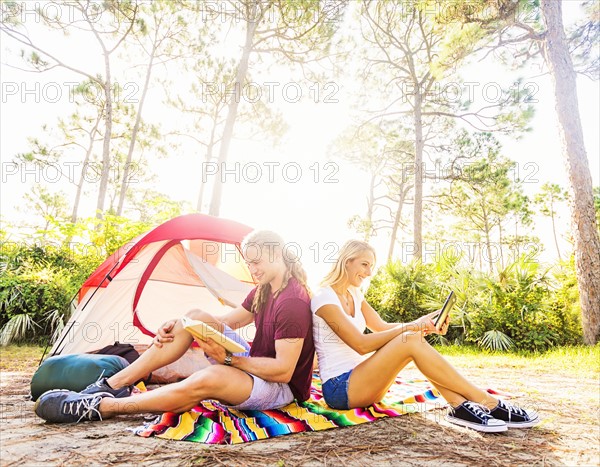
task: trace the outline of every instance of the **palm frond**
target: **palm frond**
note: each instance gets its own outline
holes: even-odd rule
[[[50,323],[50,327],[51,335],[50,342],[55,342],[56,338],[60,335],[65,326],[65,317],[64,313],[57,309],[54,309],[47,313],[46,314],[45,321]]]
[[[437,334],[431,334],[431,342],[436,345],[445,346],[446,346],[450,345],[450,341],[444,336]]]
[[[508,350],[514,346],[514,341],[508,336],[502,332],[497,330],[491,330],[484,333],[482,337],[478,341],[480,346],[488,350],[500,351],[504,351]]]
[[[4,325],[0,331],[0,345],[5,346],[13,342],[24,340],[28,333],[35,331],[36,327],[40,327],[29,314],[19,314],[14,316]]]

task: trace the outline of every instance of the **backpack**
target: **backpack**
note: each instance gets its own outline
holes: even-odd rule
[[[139,358],[139,354],[131,344],[122,344],[117,341],[113,344],[100,349],[89,353],[95,354],[110,355],[117,355],[122,357],[126,359],[130,364]]]

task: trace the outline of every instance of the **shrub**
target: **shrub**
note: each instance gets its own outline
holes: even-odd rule
[[[425,314],[426,310],[422,305],[423,297],[429,294],[428,287],[431,287],[431,283],[428,279],[426,269],[421,263],[417,262],[403,265],[399,260],[386,265],[374,276],[366,295],[366,300],[374,306],[385,321],[390,322],[409,322]]]
[[[99,263],[99,258],[79,257],[71,251],[50,246],[31,246],[3,243],[0,257],[0,344],[5,345],[11,342],[39,340],[49,337],[62,327],[64,321],[70,314],[70,304],[83,281]]]
[[[382,268],[373,279],[365,297],[385,320],[391,322],[409,322],[428,312],[439,308],[449,290],[454,290],[457,296],[457,302],[453,310],[450,329],[445,337],[431,336],[431,341],[438,343],[472,343],[489,350],[507,350],[513,348],[521,350],[540,351],[556,345],[577,344],[581,342],[581,326],[578,304],[575,272],[572,262],[559,265],[551,276],[549,268],[545,268],[530,257],[522,256],[495,275],[459,267],[457,258],[445,259],[429,264],[393,262]]]

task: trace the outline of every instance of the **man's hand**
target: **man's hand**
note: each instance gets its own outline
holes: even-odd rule
[[[205,341],[200,339],[194,338],[207,357],[212,357],[217,363],[223,364],[227,353],[224,347],[213,340],[214,339],[209,338]]]
[[[157,346],[158,348],[162,348],[164,343],[172,342],[174,338],[174,334],[172,332],[173,329],[178,320],[174,319],[166,322],[161,325],[158,330],[157,334],[153,340],[153,345]]]

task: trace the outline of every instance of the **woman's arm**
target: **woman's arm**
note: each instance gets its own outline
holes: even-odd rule
[[[410,331],[420,332],[425,331],[430,334],[435,333],[439,333],[435,328],[432,319],[438,315],[440,311],[438,310],[423,316],[414,321],[407,323],[389,323],[383,320],[377,312],[364,300],[361,305],[361,310],[365,318],[367,326],[372,332],[379,332],[397,328],[399,326],[404,328],[403,332]]]
[[[377,350],[386,344],[395,337],[409,330],[405,324],[397,324],[390,328],[382,331],[369,334],[364,334],[353,325],[347,316],[338,305],[327,304],[320,307],[316,312],[317,316],[322,317],[341,340],[346,344],[361,355]],[[412,328],[417,331],[418,327],[413,324]]]
[[[383,320],[377,312],[368,304],[366,300],[363,300],[361,306],[361,310],[365,318],[367,327],[374,332],[379,332],[395,328],[399,325],[405,326],[405,331],[410,330],[412,325],[412,330],[418,331],[418,328],[414,322],[410,323],[389,323]]]

